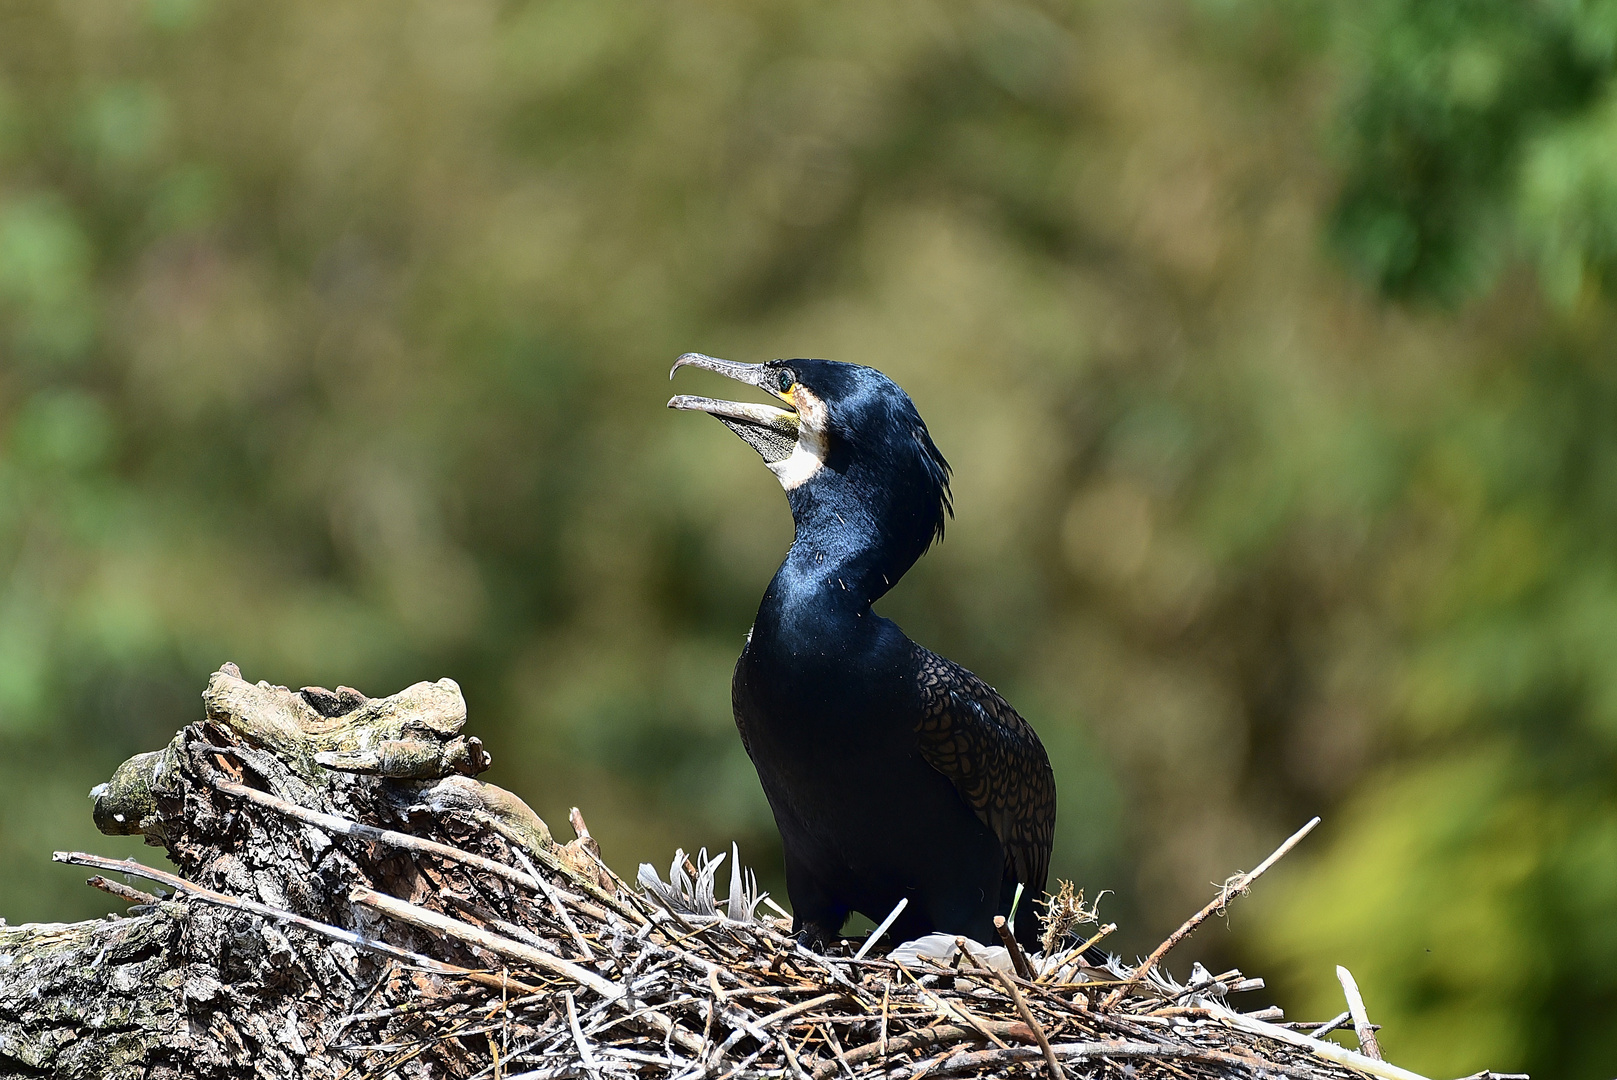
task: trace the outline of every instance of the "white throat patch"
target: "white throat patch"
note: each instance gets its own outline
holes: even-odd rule
[[[776,462],[769,463],[767,467],[775,474],[785,490],[790,491],[809,480],[824,464],[826,448],[823,434],[800,429],[798,441],[791,456]]]
[[[797,411],[799,419],[798,439],[793,453],[786,458],[768,465],[786,491],[793,490],[813,477],[824,464],[828,451],[826,433],[827,409],[823,401],[805,388],[798,386],[793,389],[790,399]]]

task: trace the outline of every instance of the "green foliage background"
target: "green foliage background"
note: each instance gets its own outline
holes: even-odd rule
[[[461,682],[502,782],[556,822],[578,803],[619,866],[737,838],[749,863],[777,866],[773,826],[728,717],[728,669],[791,527],[772,477],[718,424],[665,412],[667,363],[687,348],[745,360],[814,354],[881,366],[910,390],[956,469],[957,523],[883,606],[918,638],[989,677],[1036,723],[1051,751],[1063,795],[1055,870],[1096,892],[1142,951],[1314,811],[1327,825],[1187,953],[1262,971],[1292,1013],[1338,1011],[1333,964],[1353,967],[1395,1060],[1439,1076],[1490,1067],[1589,1079],[1617,1072],[1617,275],[1617,5],[1606,0],[784,4],[557,2],[428,4],[75,0],[0,7],[0,911],[13,921],[87,916],[105,909],[50,849],[131,850],[90,830],[85,790],[195,716],[206,673],[231,658],[252,678],[388,691],[447,673]]]

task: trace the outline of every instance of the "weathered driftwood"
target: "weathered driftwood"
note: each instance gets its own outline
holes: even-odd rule
[[[388,845],[337,843],[332,834],[219,791],[241,780],[292,803],[463,843],[492,835],[551,864],[588,858],[555,845],[544,822],[512,794],[470,778],[489,761],[478,740],[461,735],[466,705],[452,680],[420,684],[375,701],[347,688],[301,690],[244,682],[232,664],[213,675],[204,696],[205,719],[182,730],[164,749],[131,758],[94,794],[94,820],[105,833],[138,835],[165,848],[181,879],[323,923],[369,932],[379,920],[347,900],[350,888],[364,882],[399,896],[419,898],[436,890],[420,863]],[[130,917],[63,925],[0,926],[0,1076],[106,1077],[338,1075],[350,1064],[327,1053],[331,1025],[372,988],[384,961],[353,943],[313,941],[306,931],[243,910],[172,900],[136,905]],[[471,949],[433,940],[434,956],[477,969],[484,965]],[[389,927],[388,938],[405,948],[426,943],[406,928]],[[424,987],[427,1000],[455,994],[452,980]],[[106,887],[136,899],[151,899],[114,881]]]
[[[992,1076],[1276,1077],[1421,1079],[1315,1035],[1344,1022],[1275,1026],[1276,1009],[1235,1013],[1227,997],[1263,984],[1233,971],[1174,983],[1157,962],[1298,840],[1228,886],[1140,966],[1084,964],[1085,940],[1073,929],[1087,914],[1067,886],[1052,903],[1043,955],[960,949],[938,960],[910,948],[881,959],[835,945],[830,956],[807,951],[786,935],[787,924],[758,913],[763,898],[731,856],[729,901],[714,897],[714,878],[725,857],[675,858],[666,883],[648,866],[632,888],[607,869],[575,810],[576,840],[563,846],[517,797],[473,778],[488,762],[479,742],[461,734],[466,707],[454,682],[420,683],[389,698],[247,683],[227,664],[204,692],[205,715],[161,750],[130,759],[96,792],[95,819],[106,832],[138,834],[166,850],[176,872],[72,852],[57,858],[104,872],[90,882],[133,904],[129,916],[79,924],[0,927],[0,1077],[496,1077],[786,1077],[803,1080]],[[1365,1046],[1372,1025],[1354,1008]]]

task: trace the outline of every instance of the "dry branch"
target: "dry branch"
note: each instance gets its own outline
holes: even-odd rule
[[[1382,1060],[1382,1054],[1360,992],[1356,982],[1346,967],[1338,965],[1336,969],[1337,977],[1343,988],[1361,1050],[1366,1056],[1378,1060]]]
[[[1227,880],[1213,900],[1188,919],[1150,954],[1133,975],[1134,980],[1145,978],[1156,966],[1166,953],[1190,935],[1204,921],[1214,913],[1223,911],[1232,899],[1245,893],[1257,879],[1288,853],[1319,824],[1321,818],[1315,817],[1293,834],[1260,864],[1251,871],[1238,874]],[[1108,1003],[1115,1004],[1124,993],[1122,987],[1109,996]]]

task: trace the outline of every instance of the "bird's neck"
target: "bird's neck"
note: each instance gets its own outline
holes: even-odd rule
[[[828,616],[853,616],[865,611],[894,585],[914,561],[915,546],[894,535],[892,509],[879,497],[860,497],[819,486],[804,485],[790,493],[795,532],[793,543],[769,590],[784,611],[809,605]]]
[[[815,544],[794,543],[770,585],[759,615],[766,621],[797,625],[809,630],[816,624],[834,625],[859,618],[870,611],[872,601],[868,570]]]

